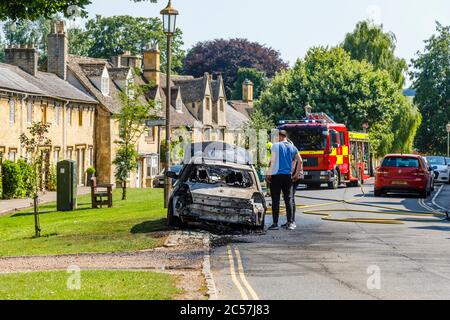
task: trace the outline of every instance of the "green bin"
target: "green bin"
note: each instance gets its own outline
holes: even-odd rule
[[[76,209],[77,203],[77,166],[75,161],[65,160],[57,163],[57,211],[72,211]]]

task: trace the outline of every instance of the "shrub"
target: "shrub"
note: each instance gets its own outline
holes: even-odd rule
[[[53,165],[52,165],[49,167],[47,181],[46,190],[51,191],[56,191],[57,185],[57,181],[56,183],[57,177],[56,167]]]
[[[20,167],[21,175],[22,180],[18,191],[16,196],[19,197],[32,197],[35,186],[35,182],[36,176],[32,166],[30,164],[23,160],[18,160],[16,164]]]
[[[5,160],[2,165],[2,175],[3,197],[5,199],[11,199],[16,197],[20,193],[19,189],[21,188],[22,182],[22,178],[21,169],[18,164],[8,160]]]
[[[87,174],[94,175],[96,171],[95,168],[91,167],[89,167],[86,171]]]

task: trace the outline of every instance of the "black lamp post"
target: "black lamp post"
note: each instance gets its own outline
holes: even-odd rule
[[[167,44],[166,63],[167,67],[166,72],[166,151],[166,173],[170,170],[171,152],[170,124],[170,116],[171,94],[171,43],[172,37],[175,32],[176,28],[176,19],[178,15],[178,11],[173,8],[171,4],[171,0],[169,0],[167,7],[162,10],[161,13],[163,20],[163,26],[164,32],[167,37]],[[171,180],[166,174],[165,178],[165,182],[164,199],[165,208],[168,208],[171,189]]]

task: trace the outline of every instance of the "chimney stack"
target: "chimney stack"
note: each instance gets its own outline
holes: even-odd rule
[[[242,89],[242,98],[243,102],[245,102],[251,104],[253,103],[254,95],[253,90],[253,86],[254,86],[253,82],[247,79],[243,82]]]
[[[125,51],[123,55],[121,55],[121,66],[125,67],[127,66],[131,68],[137,68],[141,69],[142,65],[142,57],[139,55],[133,55],[132,56],[131,51]]]
[[[146,80],[153,83],[157,86],[160,86],[160,53],[159,49],[158,44],[149,44],[144,51],[144,66],[143,75]]]
[[[48,50],[47,71],[55,74],[62,79],[65,80],[67,79],[67,71],[68,49],[68,39],[66,34],[65,29],[64,21],[58,21],[52,26],[52,30],[48,36]]]
[[[19,67],[26,72],[36,77],[37,72],[38,58],[38,54],[36,50],[33,45],[20,45],[19,47],[13,46],[5,49],[5,63],[13,65]]]

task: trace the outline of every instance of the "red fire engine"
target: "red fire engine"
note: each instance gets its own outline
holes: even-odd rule
[[[304,120],[285,121],[281,121],[278,130],[286,130],[289,134],[289,138],[299,150],[304,163],[304,179],[300,182],[308,187],[317,188],[326,183],[330,189],[337,189],[340,184],[344,183],[348,186],[358,186],[373,175],[373,166],[368,134],[362,133],[349,132],[344,124],[338,124],[324,113],[310,113]]]

